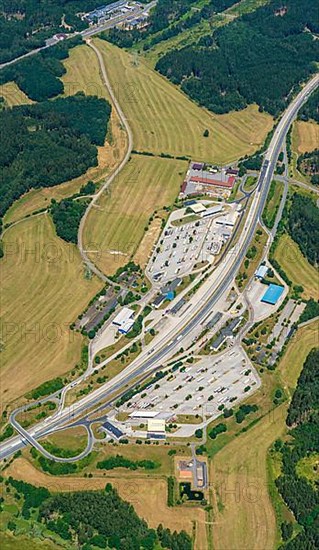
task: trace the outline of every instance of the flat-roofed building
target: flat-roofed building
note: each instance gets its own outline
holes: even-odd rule
[[[260,265],[256,272],[255,273],[255,277],[259,279],[263,279],[267,274],[268,270],[268,267],[265,265]]]
[[[149,418],[147,424],[147,437],[151,439],[163,439],[166,437],[165,428],[165,420],[163,419],[153,418]]]
[[[134,323],[134,317],[133,319],[134,312],[131,308],[123,307],[115,318],[113,319],[112,324],[117,327],[120,333],[126,334],[130,330]]]
[[[223,210],[223,206],[221,205],[217,205],[207,208],[205,208],[205,210],[201,212],[201,217],[205,218],[216,214],[222,211]]]
[[[270,284],[261,299],[261,302],[267,303],[273,305],[277,303],[281,296],[284,291],[284,287],[279,285],[274,284]]]
[[[129,413],[129,417],[133,419],[136,418],[146,418],[151,419],[157,416],[159,412],[153,411],[137,410],[139,411],[135,411],[130,414]]]
[[[232,228],[235,224],[238,216],[238,213],[234,211],[232,211],[227,214],[216,219],[216,223],[219,225],[231,226]]]
[[[201,203],[199,202],[194,204],[193,204],[188,207],[189,208],[196,214],[199,214],[206,211],[206,207]]]

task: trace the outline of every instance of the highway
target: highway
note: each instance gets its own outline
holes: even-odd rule
[[[12,413],[10,421],[20,435],[5,442],[0,446],[0,459],[10,456],[28,442],[32,444],[42,451],[41,446],[36,442],[36,438],[42,437],[68,423],[76,416],[82,415],[89,409],[103,400],[110,399],[113,394],[118,391],[127,391],[128,387],[133,384],[137,377],[158,369],[165,358],[172,356],[197,326],[204,321],[215,305],[231,285],[247,251],[260,219],[265,203],[279,153],[284,143],[289,128],[299,109],[319,84],[319,75],[317,74],[301,91],[285,111],[276,128],[265,156],[252,202],[250,210],[235,250],[231,249],[218,269],[218,279],[209,284],[206,293],[188,310],[188,320],[181,323],[175,327],[174,335],[165,336],[156,343],[157,350],[150,354],[145,351],[117,376],[99,388],[83,398],[71,407],[67,407],[32,428],[26,433],[15,419],[16,412]],[[154,346],[154,342],[150,345]]]
[[[66,39],[70,39],[76,36],[82,36],[83,39],[89,38],[104,31],[114,27],[120,23],[122,23],[128,19],[140,16],[148,12],[152,8],[157,4],[157,0],[152,0],[149,4],[145,5],[142,9],[137,9],[128,13],[114,17],[108,21],[100,25],[95,25],[83,30],[83,31],[74,33],[67,35]],[[16,58],[2,64],[0,64],[0,70],[24,59],[34,55],[44,50],[56,45],[60,42],[59,39],[55,39],[53,38],[48,39],[46,45],[43,46],[30,51]]]

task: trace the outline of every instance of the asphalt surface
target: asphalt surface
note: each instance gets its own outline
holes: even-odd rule
[[[80,32],[76,32],[68,35],[67,36],[66,40],[73,38],[76,36],[82,36],[83,39],[89,38],[104,31],[114,27],[132,17],[137,17],[148,12],[151,8],[155,6],[158,0],[153,0],[142,9],[138,9],[126,14],[121,15],[113,18],[109,21],[97,26],[87,28]],[[0,65],[0,70],[15,63],[38,53],[42,51],[58,44],[60,40],[56,40],[52,37],[53,38],[49,39],[49,43],[39,48],[30,51],[25,54],[7,62]]]
[[[156,351],[139,366],[130,371],[125,377],[112,385],[106,383],[106,388],[102,387],[87,396],[73,406],[73,413],[71,408],[60,411],[40,424],[32,428],[27,433],[15,419],[15,412],[11,415],[10,420],[15,429],[19,432],[20,436],[11,439],[0,445],[0,459],[10,456],[28,442],[39,448],[35,438],[43,437],[70,421],[104,399],[110,398],[114,393],[124,387],[126,392],[132,382],[140,375],[160,367],[162,361],[166,356],[173,355],[187,337],[197,325],[204,321],[217,302],[232,283],[247,251],[260,219],[265,203],[279,153],[282,147],[288,131],[292,122],[300,108],[319,84],[319,75],[317,74],[302,90],[289,106],[283,115],[275,131],[266,154],[260,173],[250,212],[245,223],[243,230],[244,237],[240,248],[230,266],[213,291],[209,291],[197,304],[198,310],[184,327],[167,343],[167,338],[160,342],[160,349]],[[123,371],[124,375],[132,365]]]

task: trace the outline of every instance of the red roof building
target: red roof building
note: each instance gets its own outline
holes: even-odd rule
[[[192,176],[189,180],[195,183],[199,183],[207,185],[211,185],[221,187],[228,188],[232,188],[233,185],[235,181],[235,177],[233,176],[224,181],[206,177],[194,176]]]
[[[181,192],[184,193],[187,186],[187,181],[184,181],[181,187]]]

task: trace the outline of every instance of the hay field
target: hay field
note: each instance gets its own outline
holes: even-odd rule
[[[0,86],[0,96],[4,97],[6,104],[10,107],[23,104],[32,103],[34,102],[19,88],[15,82],[9,82]]]
[[[178,193],[187,165],[185,161],[148,157],[135,154],[112,185],[110,191],[105,193],[97,206],[90,211],[84,230],[84,244],[86,248],[90,252],[89,256],[99,268],[109,275],[115,272],[117,268],[128,262],[130,257],[135,254],[144,235],[144,229],[151,215],[154,211],[172,203]],[[146,244],[151,252],[153,241],[146,243],[144,239],[143,248],[143,253],[147,255]]]
[[[228,162],[255,151],[264,140],[273,123],[272,117],[264,113],[259,113],[256,106],[250,106],[245,110],[224,115],[215,115],[199,107],[163,77],[148,67],[144,61],[100,39],[94,39],[95,44],[103,54],[106,67],[110,81],[133,131],[134,148],[143,151],[150,151],[156,154],[167,153],[174,155],[186,155],[198,160],[208,160],[218,163]],[[202,136],[206,128],[210,133],[208,139]]]
[[[84,450],[86,448],[88,437],[87,432],[83,426],[79,426],[70,428],[52,433],[49,437],[41,441],[47,441],[57,447],[61,449],[65,449],[73,451],[80,449]]]
[[[69,371],[79,361],[82,338],[80,334],[70,332],[69,325],[78,315],[100,288],[100,282],[95,278],[86,281],[80,257],[74,245],[68,244],[56,237],[52,222],[47,214],[24,221],[9,229],[4,236],[5,257],[1,262],[1,322],[3,349],[1,353],[1,407],[46,381]]]
[[[319,347],[319,321],[315,321],[301,328],[296,332],[287,349],[287,350],[280,363],[280,374],[283,382],[286,389],[292,392],[295,388],[301,368],[308,354],[313,347]]]
[[[4,217],[6,223],[15,221],[30,213],[49,205],[52,197],[59,201],[77,192],[88,180],[101,181],[116,167],[124,154],[127,146],[127,141],[125,132],[122,128],[117,114],[113,108],[111,115],[108,131],[104,145],[98,148],[98,166],[92,167],[84,174],[70,181],[49,188],[35,189],[30,191],[12,205]],[[61,79],[64,84],[65,96],[72,95],[82,90],[87,95],[95,95],[109,100],[107,91],[100,77],[98,60],[93,50],[86,45],[81,45],[71,50],[69,58],[64,61],[66,72]]]
[[[293,142],[294,150],[299,154],[312,151],[318,148],[319,140],[319,125],[315,122],[307,121],[309,122],[301,121],[296,121],[293,126]]]
[[[277,260],[292,282],[303,286],[304,290],[303,297],[307,299],[311,297],[315,299],[319,299],[319,275],[317,270],[306,259],[301,252],[298,246],[289,235],[285,234],[280,237],[280,238],[274,254],[275,261]]]
[[[237,549],[249,548],[251,550],[271,550],[275,547],[276,529],[276,520],[270,497],[268,493],[266,460],[268,449],[272,442],[283,434],[285,430],[284,422],[286,407],[285,405],[275,410],[275,417],[266,417],[247,432],[232,441],[216,454],[211,464],[211,482],[217,496],[217,501],[214,512],[214,523],[212,527],[214,550]]]
[[[211,481],[213,488],[217,490],[215,506],[215,520],[212,526],[214,549],[218,550],[246,548],[253,550],[272,550],[278,545],[277,533],[280,526],[276,524],[276,518],[269,492],[269,481],[267,471],[267,459],[268,449],[276,439],[282,437],[286,431],[286,417],[288,404],[285,403],[275,409],[267,415],[247,432],[236,438],[215,455],[211,465]],[[302,366],[308,354],[313,347],[318,344],[318,321],[298,330],[288,347],[286,352],[277,368],[286,390],[291,391],[295,388]]]
[[[117,475],[95,476],[91,479],[80,477],[53,477],[39,471],[24,458],[17,458],[6,471],[5,475],[20,479],[38,486],[44,486],[53,491],[100,490],[109,482],[116,488],[123,499],[129,501],[134,507],[138,515],[146,520],[150,527],[156,528],[159,523],[173,530],[185,530],[191,535],[194,521],[196,525],[196,535],[195,550],[207,550],[205,519],[205,511],[198,507],[181,507],[171,508],[167,506],[167,484],[166,479],[147,476],[147,479],[128,473]]]

